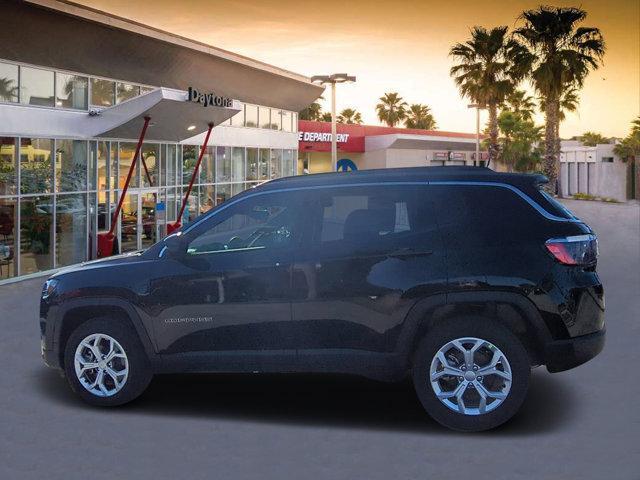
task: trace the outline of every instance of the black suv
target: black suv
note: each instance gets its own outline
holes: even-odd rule
[[[593,231],[540,188],[547,178],[538,175],[504,174],[476,167],[429,167],[312,175],[274,180],[230,199],[145,251],[121,257],[86,263],[51,276],[43,288],[40,313],[43,357],[48,365],[63,369],[73,390],[91,404],[106,406],[127,403],[141,394],[155,373],[180,372],[338,372],[394,382],[410,375],[424,408],[437,421],[455,430],[472,431],[493,428],[515,415],[525,397],[532,366],[545,365],[551,373],[570,369],[596,356],[604,346],[604,292],[596,271],[597,241]]]

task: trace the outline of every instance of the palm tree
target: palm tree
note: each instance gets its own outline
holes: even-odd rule
[[[517,115],[519,115],[522,120],[528,121],[533,119],[536,105],[532,96],[528,95],[524,90],[517,89],[507,95],[501,109],[510,111]]]
[[[15,83],[14,80],[7,78],[0,78],[0,100],[11,102],[16,102],[18,94],[18,87],[12,85]]]
[[[433,130],[437,128],[435,119],[428,105],[418,104],[411,104],[409,107],[405,121],[405,126],[408,128],[422,129],[429,130]]]
[[[582,135],[579,138],[583,145],[588,146],[595,146],[599,144],[603,144],[608,143],[609,140],[598,132],[587,131]]]
[[[544,172],[550,181],[547,188],[552,191],[556,189],[559,170],[559,129],[561,102],[564,93],[572,87],[581,88],[589,71],[599,68],[605,49],[604,41],[600,29],[593,27],[578,27],[588,14],[581,8],[541,6],[537,9],[524,11],[520,17],[525,25],[515,30],[514,35],[528,46],[531,57],[532,69],[530,75],[535,89],[544,100],[545,110],[545,149]]]
[[[332,116],[331,112],[322,112],[318,120],[324,122],[331,122],[332,120]]]
[[[360,112],[354,109],[346,108],[340,112],[337,118],[337,123],[350,124],[358,124],[358,125],[363,123]]]
[[[640,116],[639,116],[631,122],[631,132],[621,142],[615,145],[614,149],[614,153],[620,157],[624,161],[629,161],[633,162],[633,166],[632,171],[635,176],[633,183],[635,186],[635,191],[632,191],[632,197],[637,199],[640,198]]]
[[[380,121],[386,123],[389,127],[393,127],[406,118],[406,102],[395,91],[390,93],[385,93],[379,100],[381,101],[376,106],[377,115]]]
[[[450,49],[450,55],[459,63],[451,68],[450,73],[463,96],[475,103],[487,107],[489,112],[489,162],[493,161],[497,158],[498,150],[498,134],[497,113],[498,107],[513,90],[518,81],[523,78],[529,65],[528,60],[530,56],[525,48],[507,34],[508,29],[505,25],[488,30],[483,27],[476,26],[471,31],[471,38],[464,43],[457,43]]]
[[[299,119],[302,120],[319,121],[322,114],[322,109],[321,105],[317,100],[307,107],[299,112]]]

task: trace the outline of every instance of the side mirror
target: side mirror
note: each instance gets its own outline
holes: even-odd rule
[[[178,259],[183,258],[185,254],[186,250],[186,242],[182,232],[178,232],[169,236],[164,239],[164,247],[162,251],[165,251],[160,256],[167,256],[171,258]]]

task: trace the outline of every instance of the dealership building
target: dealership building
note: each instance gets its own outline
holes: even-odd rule
[[[66,1],[48,0],[0,0],[3,21],[0,33],[0,282],[95,258],[98,232],[111,229],[111,218],[120,199],[144,124],[148,126],[121,213],[113,226],[118,252],[134,251],[154,243],[166,232],[167,224],[175,221],[209,124],[215,124],[182,220],[187,221],[239,192],[268,179],[296,174],[298,154],[298,112],[322,94],[323,88],[311,83],[308,78],[261,62]]]
[[[366,125],[338,124],[336,137],[339,164],[347,165],[352,169],[363,169],[428,166],[465,165],[485,166],[487,158],[487,152],[480,152],[480,159],[475,158],[476,134],[430,130],[387,127]],[[331,171],[331,123],[299,120],[298,173],[315,173]]]

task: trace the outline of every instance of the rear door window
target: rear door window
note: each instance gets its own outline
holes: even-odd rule
[[[400,187],[396,186],[360,187],[351,187],[323,189],[314,193],[317,214],[313,227],[313,244],[327,254],[349,254],[384,253],[397,248],[407,248],[424,243],[425,238],[437,234],[437,229],[427,192],[429,187],[415,186]]]

